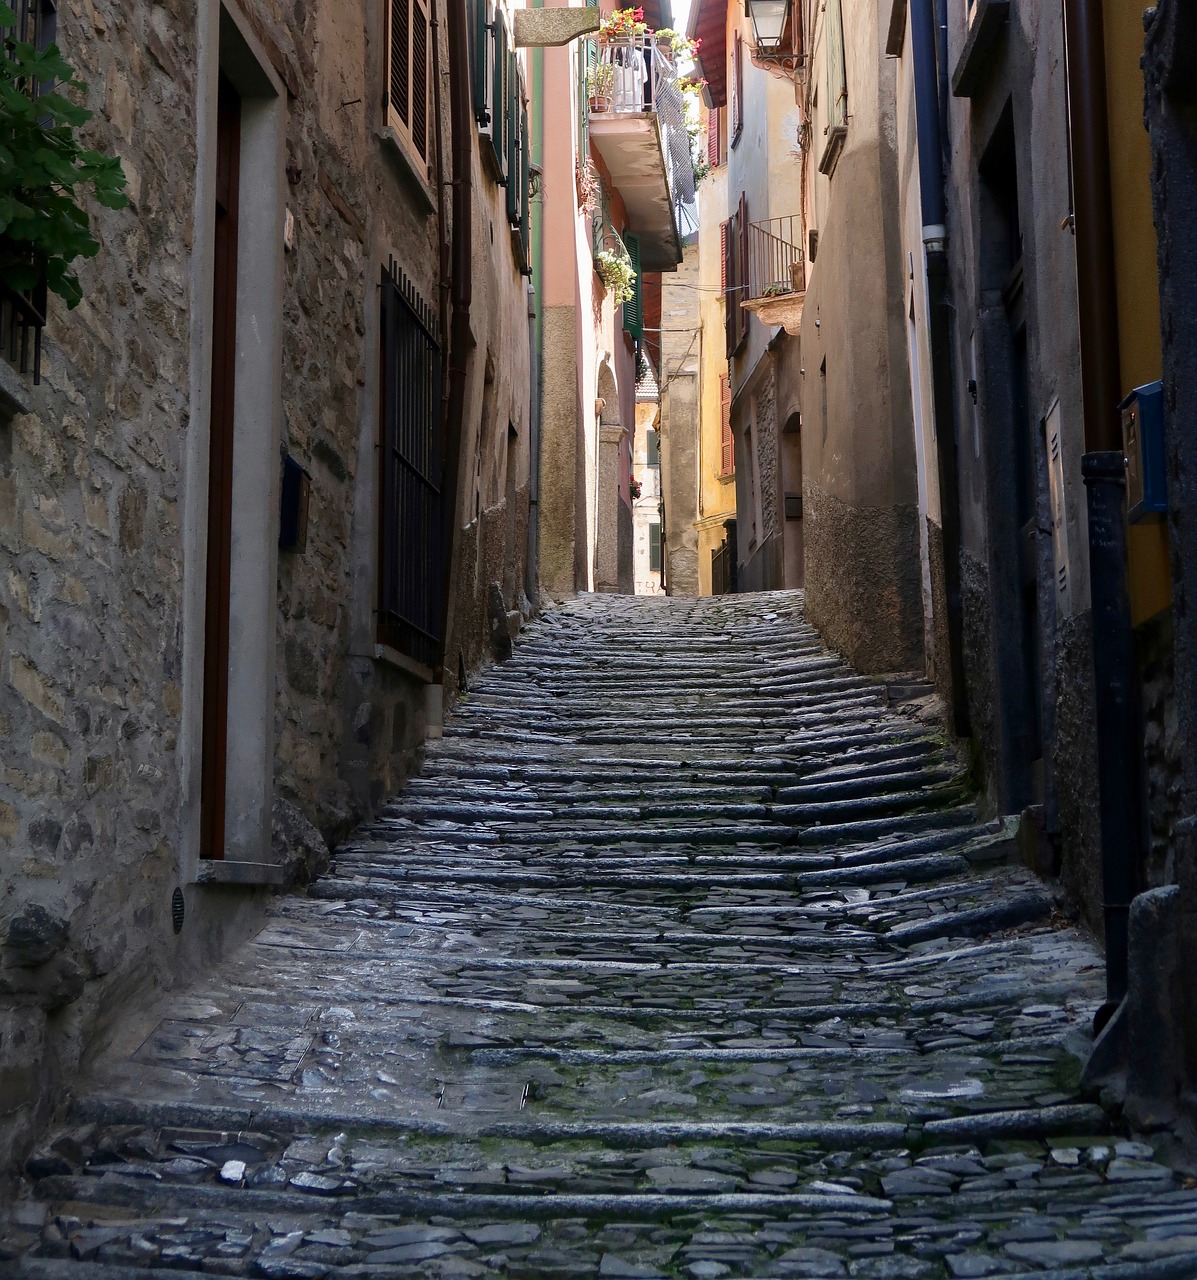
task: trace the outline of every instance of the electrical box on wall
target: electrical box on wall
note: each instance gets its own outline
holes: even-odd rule
[[[1163,421],[1162,383],[1157,381],[1135,388],[1120,405],[1124,448],[1126,461],[1128,520],[1132,523],[1161,520],[1167,508]]]
[[[291,456],[284,456],[280,503],[280,528],[279,543],[280,549],[303,553],[306,549],[311,477],[309,473]]]

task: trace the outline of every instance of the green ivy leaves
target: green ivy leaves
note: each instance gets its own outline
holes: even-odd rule
[[[31,289],[44,277],[49,288],[74,308],[82,298],[82,289],[70,266],[78,258],[94,257],[99,247],[79,198],[89,188],[100,205],[117,210],[127,204],[125,175],[118,158],[82,147],[74,132],[92,118],[92,113],[60,92],[59,87],[80,92],[84,89],[54,43],[42,50],[15,38],[16,15],[9,5],[0,1],[0,279],[19,292]]]

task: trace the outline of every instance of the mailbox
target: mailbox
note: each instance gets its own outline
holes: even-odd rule
[[[280,501],[280,528],[279,543],[280,549],[302,553],[306,550],[310,483],[310,475],[292,456],[286,455],[284,459]]]
[[[1120,405],[1124,449],[1126,460],[1128,521],[1132,523],[1161,520],[1167,508],[1164,447],[1162,382],[1156,381],[1134,389]]]

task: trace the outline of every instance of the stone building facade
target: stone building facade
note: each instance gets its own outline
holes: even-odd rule
[[[467,45],[473,5],[369,0],[287,7],[270,0],[234,0],[128,7],[105,0],[59,0],[56,40],[86,86],[88,143],[121,156],[129,183],[127,209],[91,212],[101,252],[79,270],[85,296],[77,311],[50,306],[38,380],[7,348],[0,378],[0,1165],[17,1157],[73,1069],[122,1003],[205,968],[254,926],[266,887],[318,873],[331,845],[396,787],[439,722],[442,692],[498,651],[525,608],[530,406],[523,55],[511,55],[499,112],[516,181],[501,188],[472,107]],[[424,500],[403,493],[385,459],[402,455],[422,473]],[[388,77],[390,41],[415,40],[408,79]],[[472,296],[449,269],[471,261]],[[405,595],[394,586],[404,572],[419,588]]]

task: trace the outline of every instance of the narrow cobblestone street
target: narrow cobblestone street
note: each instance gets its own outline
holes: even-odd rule
[[[5,1238],[0,1273],[13,1277],[229,1274],[287,1278],[525,1276],[1055,1277],[1130,1280],[1197,1276],[1197,1194],[1078,1093],[1088,1020],[1103,997],[1102,961],[1089,940],[1063,924],[1047,886],[1008,858],[1010,841],[977,820],[949,747],[918,721],[886,710],[877,683],[858,677],[822,647],[793,593],[694,600],[583,596],[533,624],[511,660],[482,677],[429,751],[423,771],[378,821],[358,832],[307,896],[279,896],[265,930],[221,968],[129,1021],[105,1051],[63,1126],[37,1152]]]

